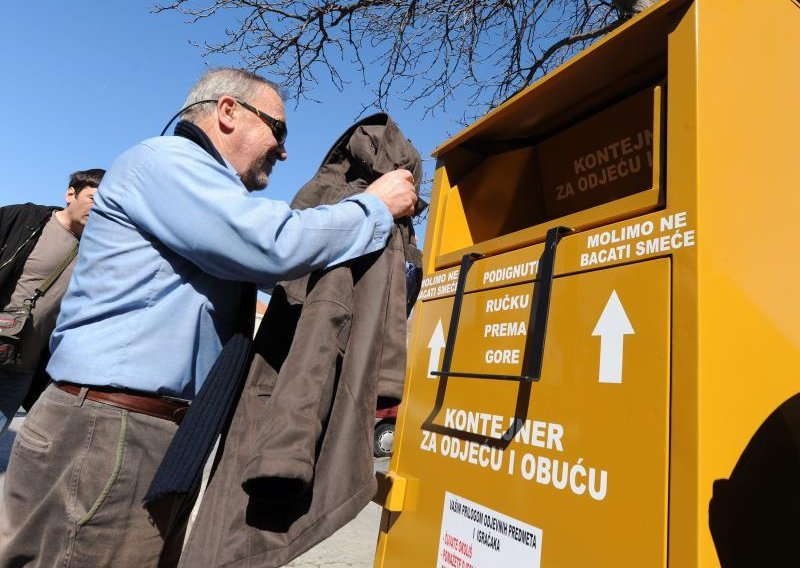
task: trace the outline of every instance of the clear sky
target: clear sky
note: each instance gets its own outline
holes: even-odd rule
[[[192,43],[221,39],[224,25],[235,25],[233,15],[189,25],[183,15],[172,12],[152,14],[152,0],[29,0],[3,2],[0,8],[0,70],[3,80],[0,102],[3,113],[0,153],[3,165],[0,206],[30,201],[42,204],[62,204],[69,173],[75,170],[110,166],[117,155],[139,141],[159,134],[166,121],[180,108],[191,85],[209,67],[242,64],[236,57],[205,58]],[[358,117],[366,88],[354,82],[343,94],[323,83],[314,95],[320,102],[287,102],[289,160],[276,166],[267,191],[268,196],[287,201],[314,173],[330,144]],[[389,110],[408,138],[413,141],[424,158],[450,135],[461,130],[453,115],[422,119],[419,111],[406,110],[401,103]],[[432,176],[433,160],[426,160],[426,176]]]

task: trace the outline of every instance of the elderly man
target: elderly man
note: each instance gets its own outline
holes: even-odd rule
[[[227,338],[231,336],[244,281],[266,286],[384,248],[395,218],[412,214],[417,199],[411,174],[401,169],[383,175],[362,193],[334,205],[295,211],[283,203],[246,194],[265,187],[275,162],[287,159],[285,111],[276,87],[253,73],[223,68],[207,73],[192,89],[183,108],[189,107],[173,136],[146,140],[126,152],[113,164],[101,186],[51,344],[53,355],[47,370],[55,382],[44,392],[20,431],[5,482],[5,505],[0,522],[0,565],[137,566],[176,565],[184,531],[161,534],[144,513],[141,503],[150,481],[177,428],[174,419],[187,399],[193,399]],[[164,516],[184,516],[187,511],[162,511]]]

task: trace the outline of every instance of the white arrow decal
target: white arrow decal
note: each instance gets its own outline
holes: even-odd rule
[[[428,347],[431,351],[429,361],[427,378],[435,378],[432,373],[439,370],[439,367],[441,351],[445,346],[445,339],[443,331],[442,321],[440,319],[437,324],[435,329],[429,342]]]
[[[630,322],[615,290],[611,294],[611,295],[591,335],[601,337],[599,375],[598,379],[600,383],[622,383],[623,358],[623,343],[624,335],[636,334]]]

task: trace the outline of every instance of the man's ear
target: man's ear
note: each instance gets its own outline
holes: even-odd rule
[[[76,192],[75,188],[70,186],[65,193],[65,200],[68,207],[70,203],[75,200],[77,192]]]
[[[219,98],[217,102],[217,113],[219,128],[224,133],[229,133],[234,130],[235,122],[235,115],[238,110],[236,101],[233,97],[225,95]]]

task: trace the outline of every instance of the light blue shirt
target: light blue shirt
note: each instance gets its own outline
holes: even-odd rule
[[[52,355],[47,371],[54,380],[131,389],[193,399],[234,326],[242,282],[254,282],[265,287],[381,249],[386,243],[394,221],[385,205],[373,195],[361,194],[331,206],[295,211],[284,203],[248,194],[230,163],[223,167],[198,145],[180,136],[154,138],[140,143],[119,157],[105,176],[95,197],[95,204],[81,239],[80,250],[50,344]]]

